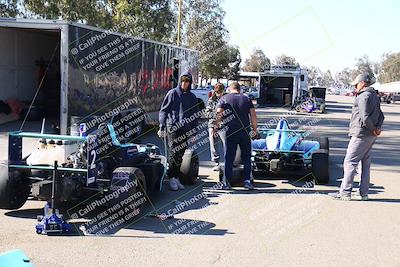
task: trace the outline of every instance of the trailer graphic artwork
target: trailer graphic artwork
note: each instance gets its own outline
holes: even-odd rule
[[[136,107],[142,108],[146,113],[157,112],[166,91],[174,86],[174,67],[183,68],[192,72],[196,72],[195,65],[197,53],[157,43],[150,42],[124,35],[119,35],[96,31],[78,27],[70,27],[69,31],[70,41],[69,48],[70,52],[69,57],[69,75],[74,78],[69,79],[69,112],[77,116],[84,116],[96,111],[107,103],[111,103],[115,106],[132,99]],[[174,66],[174,60],[179,62],[178,66]],[[108,104],[106,110],[112,108]]]

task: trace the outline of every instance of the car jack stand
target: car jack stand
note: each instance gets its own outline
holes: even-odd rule
[[[66,223],[63,218],[63,215],[59,214],[59,210],[55,208],[54,202],[55,198],[55,192],[58,163],[55,160],[53,174],[52,191],[51,202],[47,202],[44,208],[44,215],[37,216],[38,224],[36,224],[36,234],[46,234],[48,235],[53,234],[65,234],[70,232],[72,228],[70,224]]]

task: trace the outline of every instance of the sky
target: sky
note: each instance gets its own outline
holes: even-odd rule
[[[365,54],[373,61],[379,62],[383,53],[400,52],[400,0],[383,0],[379,1],[363,0],[286,0],[282,1],[276,0],[224,0],[222,6],[226,13],[224,23],[230,34],[230,43],[239,46],[243,63],[255,47],[261,48],[269,59],[274,59],[277,55],[284,54],[295,57],[301,65],[309,66],[316,66],[324,70],[331,70],[334,74],[346,67],[353,68],[357,58]]]

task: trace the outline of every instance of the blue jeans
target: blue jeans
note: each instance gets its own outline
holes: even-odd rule
[[[244,131],[240,131],[233,134],[227,134],[226,140],[225,163],[225,177],[228,182],[232,182],[231,181],[233,170],[233,164],[235,157],[238,144],[241,151],[241,156],[242,162],[244,166],[244,176],[245,180],[251,180],[251,141],[250,137],[248,133]]]

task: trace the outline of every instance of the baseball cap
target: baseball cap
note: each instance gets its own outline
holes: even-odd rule
[[[186,72],[182,74],[180,78],[181,83],[182,82],[187,81],[191,83],[192,81],[192,75],[190,73]]]
[[[367,73],[360,73],[362,74],[358,74],[356,77],[350,84],[354,86],[363,81],[367,83],[367,85],[370,85],[371,83],[371,78],[369,74]]]
[[[185,81],[191,82],[191,80],[190,76],[188,76],[184,75],[186,76],[181,76],[181,82],[187,82]]]

